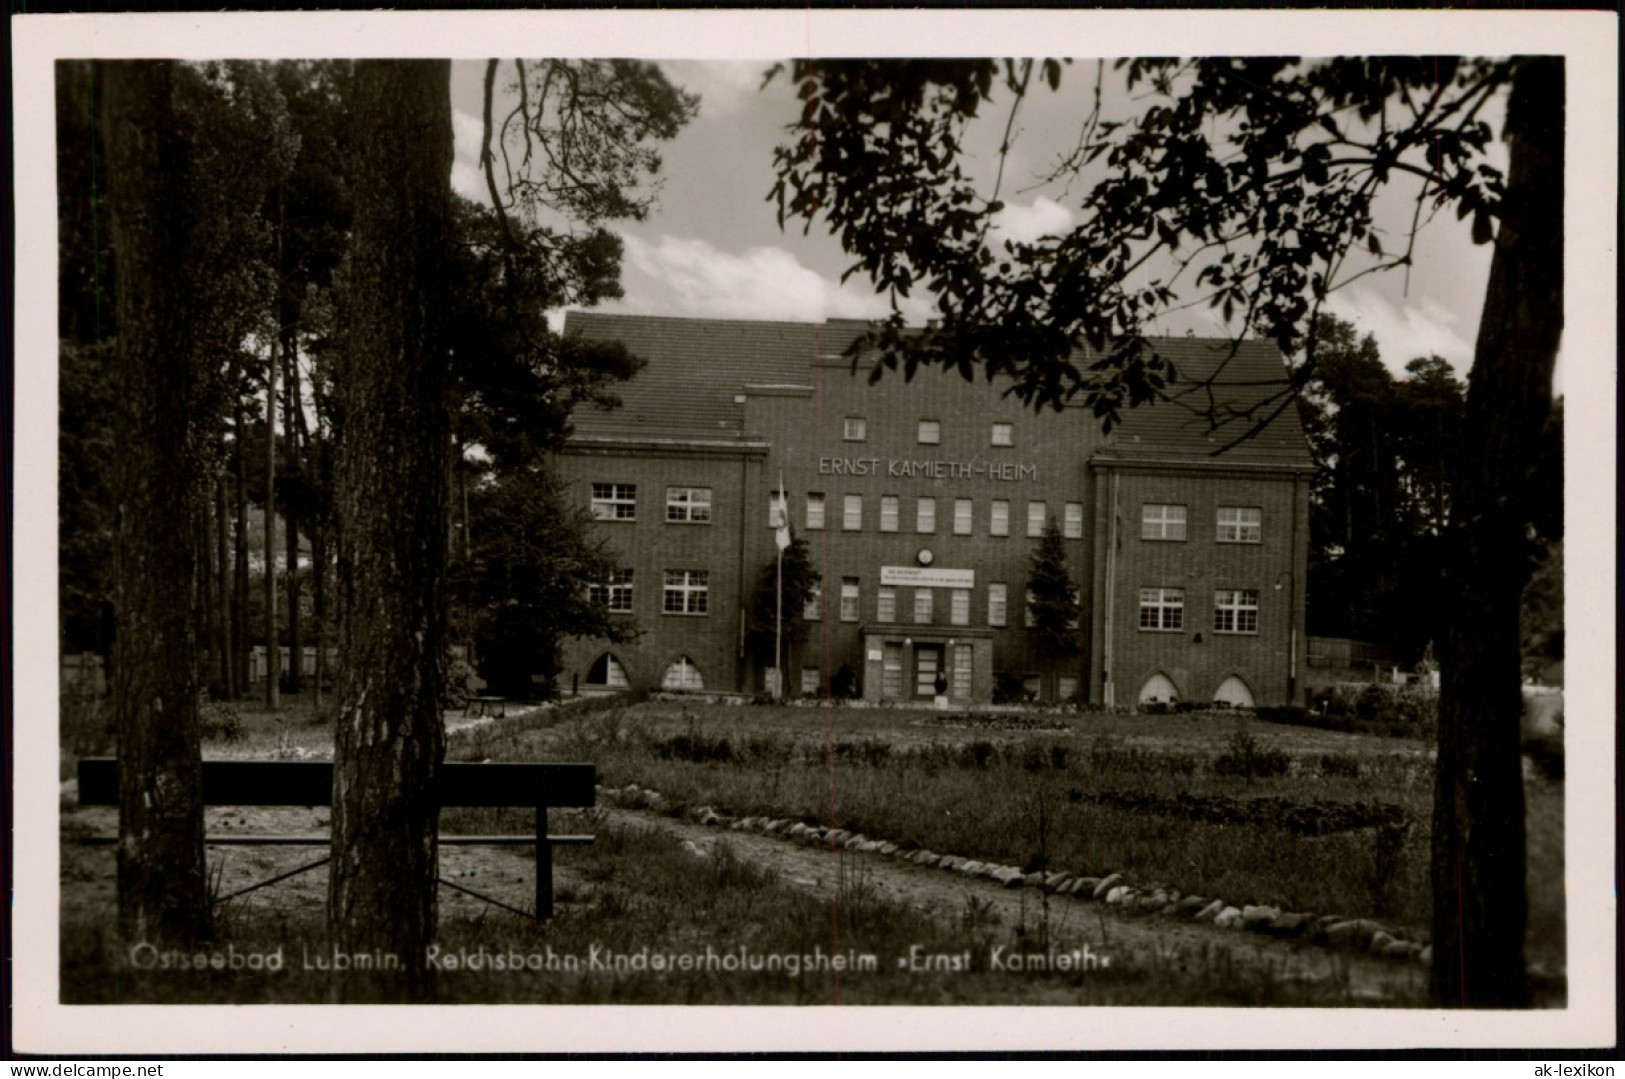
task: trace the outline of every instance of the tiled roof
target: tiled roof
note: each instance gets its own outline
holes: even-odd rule
[[[1307,466],[1312,463],[1296,404],[1289,392],[1287,368],[1278,349],[1268,341],[1168,337],[1148,339],[1152,350],[1173,364],[1178,379],[1166,388],[1166,399],[1122,413],[1123,422],[1100,444],[1096,458],[1126,460],[1198,457],[1224,463],[1271,464]]]
[[[635,378],[617,389],[623,405],[611,411],[585,410],[571,416],[577,434],[596,437],[615,436],[716,438],[741,436],[743,409],[734,400],[746,384],[810,385],[810,365],[820,354],[839,353],[866,328],[862,323],[829,324],[635,316],[572,311],[566,315],[565,332],[598,341],[618,340],[647,363]]]
[[[734,400],[746,385],[811,385],[811,364],[821,356],[838,355],[868,327],[862,321],[842,320],[814,323],[658,317],[570,311],[564,332],[599,341],[618,340],[647,363],[635,378],[617,389],[623,405],[611,411],[581,410],[571,417],[577,436],[724,439],[742,437],[743,408]],[[1310,459],[1296,409],[1290,400],[1277,412],[1273,404],[1260,403],[1286,389],[1286,366],[1271,343],[1174,337],[1151,339],[1152,348],[1174,365],[1179,379],[1168,388],[1169,400],[1124,412],[1124,423],[1099,444],[1096,457],[1114,459],[1206,458],[1235,441],[1222,456],[1224,462],[1306,465]],[[1216,429],[1206,414],[1210,378],[1220,420]],[[1271,420],[1257,435],[1236,441],[1265,418]]]

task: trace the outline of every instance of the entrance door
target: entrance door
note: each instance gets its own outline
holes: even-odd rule
[[[920,644],[915,646],[916,665],[916,685],[915,696],[921,698],[934,698],[936,693],[935,684],[938,673],[942,668],[943,646],[937,645]]]
[[[883,645],[882,698],[889,700],[903,699],[904,660],[902,644],[888,642]]]

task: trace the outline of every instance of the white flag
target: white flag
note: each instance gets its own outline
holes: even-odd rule
[[[789,514],[787,498],[782,486],[777,495],[773,508],[773,516],[775,531],[775,542],[777,547],[781,552],[789,547],[792,542],[792,537],[789,522]]]

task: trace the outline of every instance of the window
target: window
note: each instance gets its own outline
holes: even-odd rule
[[[951,624],[963,626],[969,624],[970,606],[970,590],[955,589],[951,594],[950,619]]]
[[[933,617],[933,595],[931,589],[919,588],[914,591],[914,621],[918,624],[931,624]]]
[[[991,427],[991,445],[1007,447],[1013,445],[1013,424],[1005,422],[994,422]]]
[[[896,590],[892,587],[880,587],[877,596],[877,602],[876,617],[878,622],[889,623],[896,621]]]
[[[973,529],[973,501],[969,499],[955,499],[954,504],[953,533],[957,535],[970,535]]]
[[[859,619],[860,597],[860,587],[859,578],[849,578],[842,579],[840,602],[840,619],[845,622],[854,622]]]
[[[940,422],[933,420],[920,420],[918,426],[918,443],[928,445],[935,445],[940,443]]]
[[[1063,534],[1066,539],[1081,539],[1083,535],[1083,503],[1077,503],[1069,502],[1064,504],[1064,515]]]
[[[1153,587],[1140,589],[1140,606],[1139,629],[1154,631],[1179,631],[1183,629],[1183,614],[1184,598],[1182,589]]]
[[[663,613],[672,614],[703,615],[708,613],[708,570],[666,570],[664,576]]]
[[[636,484],[593,483],[590,511],[593,519],[598,521],[635,520]]]
[[[821,492],[809,492],[807,497],[805,523],[808,530],[822,530],[825,526],[825,495]]]
[[[917,516],[916,529],[917,533],[933,533],[935,529],[935,519],[936,503],[934,497],[920,497],[917,503]]]
[[[803,616],[805,620],[815,621],[821,619],[821,603],[822,597],[820,584],[815,583],[810,585],[803,607]]]
[[[844,496],[843,505],[843,530],[854,531],[862,529],[862,495],[849,494]]]
[[[988,589],[988,626],[1001,627],[1007,625],[1007,585],[1002,583],[990,583]]]
[[[994,536],[1009,536],[1009,502],[1005,500],[992,500],[990,514],[990,534]]]
[[[822,683],[822,673],[820,668],[814,667],[802,668],[801,675],[801,694],[805,697],[817,697],[821,695]]]
[[[629,613],[633,611],[633,569],[628,569],[611,571],[604,582],[588,584],[589,601],[605,606],[611,613]]]
[[[697,668],[687,656],[680,656],[668,667],[662,679],[662,690],[684,690],[699,691],[704,689],[703,679]]]
[[[1027,536],[1032,537],[1041,537],[1044,533],[1047,514],[1046,504],[1041,501],[1029,501],[1027,512]]]
[[[846,441],[861,442],[866,440],[866,420],[862,417],[845,417],[843,424],[843,439]]]
[[[885,532],[897,532],[899,525],[899,500],[897,496],[886,495],[881,498],[880,521],[880,531]]]
[[[1142,506],[1142,539],[1159,541],[1163,540],[1182,541],[1186,539],[1186,506],[1181,504],[1157,504],[1147,503]]]
[[[710,523],[712,518],[712,488],[668,487],[666,491],[666,522],[671,523]]]
[[[605,653],[595,660],[587,672],[586,685],[623,689],[629,687],[629,681],[624,668],[613,654]]]
[[[1223,543],[1261,543],[1261,509],[1244,507],[1221,507],[1217,511],[1216,541]]]
[[[1036,625],[1036,618],[1034,610],[1035,594],[1029,589],[1025,591],[1024,616],[1024,628],[1034,628]]]
[[[1215,592],[1214,632],[1220,633],[1253,634],[1258,633],[1259,595],[1258,590],[1220,589]]]
[[[1060,675],[1057,679],[1057,701],[1069,701],[1077,698],[1078,688],[1078,680],[1077,676]]]
[[[1254,708],[1254,701],[1251,691],[1244,681],[1235,675],[1231,675],[1224,680],[1214,692],[1213,700],[1215,704],[1235,708]]]

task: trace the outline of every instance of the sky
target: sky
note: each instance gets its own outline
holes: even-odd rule
[[[612,223],[625,242],[622,276],[625,298],[600,309],[634,314],[818,321],[833,317],[881,317],[890,309],[861,273],[840,280],[850,262],[820,221],[805,236],[798,222],[780,230],[769,194],[774,181],[772,155],[798,105],[784,76],[763,85],[767,61],[708,62],[684,60],[661,64],[670,80],[701,96],[699,115],[672,141],[661,145],[665,177],[657,206],[645,221]],[[1466,374],[1488,274],[1490,247],[1471,244],[1465,224],[1445,213],[1422,230],[1411,275],[1396,271],[1368,276],[1331,296],[1327,309],[1376,337],[1384,360],[1398,375],[1412,358],[1438,354]],[[1013,238],[1032,239],[1076,224],[1076,196],[1035,180],[1057,153],[1074,144],[1094,63],[1081,59],[1067,70],[1060,93],[1039,92],[1023,107],[1001,194],[1007,204],[997,228]],[[455,189],[476,201],[488,202],[478,164],[483,64],[459,63],[454,66]],[[1216,312],[1203,308],[1168,316],[1153,331],[1218,337],[1230,333]],[[1411,208],[1403,190],[1378,205],[1377,219],[1393,251],[1409,224]],[[969,159],[970,171],[992,192],[998,123],[983,123],[987,136]],[[928,302],[918,294],[903,309],[913,323],[928,317]],[[1110,90],[1108,70],[1107,108],[1134,108],[1135,102]]]

